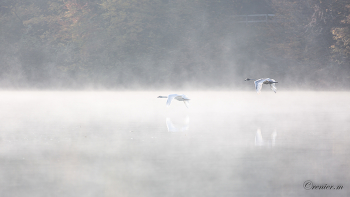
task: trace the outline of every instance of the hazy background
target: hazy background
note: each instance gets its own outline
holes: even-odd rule
[[[12,0],[1,0],[0,5],[0,88],[32,88],[55,89],[108,88],[116,89],[133,88],[151,89],[158,88],[221,88],[240,89],[248,87],[242,80],[247,77],[253,78],[268,77],[276,79],[284,88],[303,89],[348,89],[350,66],[349,58],[350,20],[350,3],[345,0],[197,0],[190,1],[182,0],[115,0],[34,0],[30,1]],[[276,14],[264,22],[239,23],[246,18],[238,15]],[[265,17],[250,17],[252,21],[265,20]]]
[[[349,196],[350,181],[349,143],[350,113],[349,92],[328,90],[349,90],[350,75],[350,4],[347,0],[115,0],[0,0],[0,192],[1,196],[153,196]],[[245,77],[254,78],[269,77],[278,80],[278,94],[273,93],[268,87],[263,87],[262,93],[257,96],[252,82],[244,82]],[[171,93],[186,94],[191,100],[189,109],[182,103],[174,99],[169,108],[165,107],[166,99],[157,99]],[[305,190],[302,185],[308,179],[319,185],[325,184],[345,187],[340,190]],[[272,14],[261,16],[246,15]]]

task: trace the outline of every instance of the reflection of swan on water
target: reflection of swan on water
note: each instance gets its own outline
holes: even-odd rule
[[[184,122],[184,125],[175,127],[170,118],[167,117],[166,119],[166,123],[168,131],[171,132],[187,131],[189,128],[189,116],[187,116]]]
[[[190,100],[186,95],[182,94],[183,95],[177,94],[171,94],[167,96],[159,96],[156,98],[168,98],[166,104],[168,106],[169,106],[174,98],[179,101],[183,101],[187,108],[189,108],[189,100]]]
[[[259,130],[258,128],[255,136],[255,146],[275,146],[275,141],[277,134],[276,129],[271,135],[271,142],[267,141],[264,141],[264,140],[262,136],[260,128]]]
[[[263,83],[264,84],[268,85],[269,83],[271,90],[273,90],[276,94],[277,88],[275,87],[275,83],[279,83],[277,82],[273,79],[267,78],[264,79],[259,79],[254,81],[256,91],[258,92],[256,93],[260,93],[262,88]],[[244,80],[247,81],[253,80],[255,79],[251,79],[247,78]]]

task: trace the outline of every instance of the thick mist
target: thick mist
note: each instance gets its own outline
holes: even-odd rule
[[[348,89],[343,85],[349,82],[349,65],[346,40],[347,36],[348,15],[347,2],[328,0],[324,2],[310,1],[258,1],[254,0],[246,1],[166,1],[162,0],[137,2],[96,0],[82,1],[77,0],[61,1],[52,0],[48,1],[37,0],[29,2],[17,0],[0,2],[1,13],[0,18],[1,68],[0,86],[4,89],[137,89],[181,88],[200,89],[214,88],[239,90],[246,89],[243,79],[247,77],[254,78],[269,77],[280,81],[284,88],[294,89],[335,90]],[[271,14],[265,16],[256,14]]]
[[[33,92],[2,92],[0,134],[0,166],[1,182],[0,195],[5,196],[45,196],[49,195],[72,196],[220,196],[246,196],[279,195],[298,196],[314,194],[318,196],[347,196],[349,185],[349,158],[345,156],[349,150],[349,138],[347,134],[350,122],[348,98],[349,93],[331,92],[286,92],[275,94],[269,90],[258,95],[254,92],[183,92],[191,99],[189,110],[182,102],[174,100],[169,107],[165,106],[166,100],[156,96],[164,95],[164,91],[150,92]],[[308,179],[319,185],[324,184],[344,187],[339,190],[305,190],[302,185]]]
[[[350,110],[348,86],[350,79],[350,4],[348,0],[151,0],[1,0],[0,6],[0,196],[12,197],[23,196],[65,196],[69,197],[110,196],[146,197],[183,196],[323,196],[349,196],[349,142]],[[276,79],[277,92],[267,82],[259,93],[254,81],[261,78]],[[328,190],[325,185],[335,187]]]

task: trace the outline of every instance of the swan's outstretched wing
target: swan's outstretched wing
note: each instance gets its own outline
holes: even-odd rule
[[[189,108],[189,100],[184,100],[184,103],[187,108]]]
[[[270,84],[270,86],[271,90],[275,92],[276,94],[277,89],[275,85],[275,83],[274,83]],[[271,79],[268,81],[275,82],[275,80],[273,79]]]
[[[276,94],[277,88],[275,86],[275,84],[270,84],[270,86],[271,90],[275,92]]]
[[[256,91],[258,92],[256,93],[260,93],[262,88],[263,82],[266,80],[264,79],[259,79],[255,81],[254,82]]]
[[[179,95],[175,94],[171,94],[170,96],[169,94],[166,104],[166,106],[169,106],[174,98]]]

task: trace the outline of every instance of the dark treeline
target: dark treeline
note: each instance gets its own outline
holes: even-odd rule
[[[28,1],[20,0],[1,0],[0,5],[0,84],[1,88],[78,88],[89,87],[122,88],[142,87],[146,88],[177,87],[243,87],[243,78],[271,77],[285,84],[284,87],[323,89],[340,88],[349,88],[342,85],[350,82],[350,2],[346,0],[193,0],[35,0]],[[275,14],[268,22],[252,23],[239,23],[239,16],[248,14]]]

